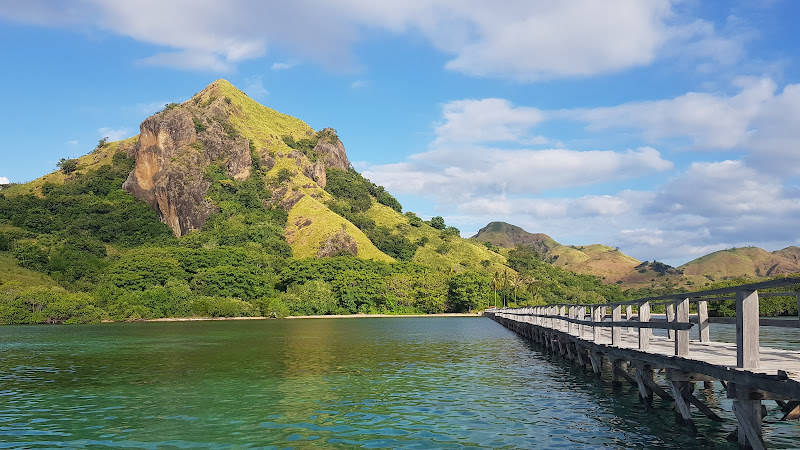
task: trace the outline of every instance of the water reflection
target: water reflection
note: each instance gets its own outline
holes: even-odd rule
[[[675,429],[671,405],[659,405],[649,411],[638,404],[634,389],[614,392],[609,383],[598,382],[589,372],[539,351],[492,320],[480,318],[388,318],[384,319],[331,319],[228,322],[115,324],[68,327],[3,327],[0,343],[0,447],[117,446],[156,448],[163,446],[189,447],[272,446],[282,447],[335,446],[453,448],[473,447],[564,448],[698,448],[711,445],[724,448],[733,424],[700,423],[700,438]],[[798,434],[795,426],[766,436],[772,446],[787,446]]]

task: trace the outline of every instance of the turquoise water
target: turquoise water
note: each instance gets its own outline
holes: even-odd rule
[[[0,448],[84,447],[167,448],[302,448],[317,447],[414,448],[691,448],[709,447],[736,448],[724,440],[734,423],[717,424],[698,419],[699,436],[675,426],[671,404],[657,404],[649,410],[638,404],[635,390],[626,386],[615,393],[607,381],[598,381],[587,372],[549,355],[541,354],[528,343],[487,318],[366,318],[109,324],[82,326],[5,326],[0,329]],[[774,447],[790,447],[800,434],[796,422],[767,427],[766,439]]]

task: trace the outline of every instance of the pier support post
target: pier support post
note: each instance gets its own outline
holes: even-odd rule
[[[640,365],[636,367],[635,378],[638,386],[640,402],[650,405],[652,404],[653,396],[653,391],[649,385],[654,384],[653,377],[653,371],[650,365]],[[650,383],[646,383],[648,379]]]
[[[601,376],[602,360],[602,353],[594,352],[590,349],[588,352],[593,371],[598,378],[602,377]]]
[[[763,421],[761,400],[750,400],[750,389],[738,387],[734,382],[728,382],[728,396],[733,398],[733,411],[738,423],[738,443],[742,446],[748,446],[753,449],[766,449],[762,437],[762,429]]]
[[[689,403],[686,398],[687,395],[692,395],[691,390],[692,390],[691,383],[687,381],[678,381],[670,380],[670,386],[675,403],[676,417],[676,422],[688,425],[694,434],[698,431],[692,419],[690,409]]]

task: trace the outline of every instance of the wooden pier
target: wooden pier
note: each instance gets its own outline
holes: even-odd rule
[[[627,382],[637,387],[641,402],[651,404],[654,394],[665,400],[674,402],[677,420],[695,430],[692,406],[713,421],[724,420],[693,394],[695,383],[702,382],[708,385],[718,380],[726,388],[727,396],[733,400],[733,412],[738,423],[737,438],[741,446],[763,450],[762,429],[766,401],[773,402],[783,413],[783,420],[800,420],[800,352],[763,347],[759,345],[759,326],[779,326],[800,328],[800,320],[759,319],[759,297],[781,295],[796,296],[800,315],[800,296],[795,292],[758,293],[799,284],[800,278],[786,278],[761,283],[697,292],[645,298],[630,302],[599,304],[566,304],[486,310],[485,315],[547,349],[591,368],[599,377],[603,364],[610,365],[613,381],[617,385]],[[708,326],[712,322],[736,323],[736,343],[710,342]],[[736,300],[736,318],[708,317],[708,302]],[[667,317],[660,320],[650,314],[655,305],[663,305]],[[660,386],[653,375],[658,371],[664,371],[668,386]],[[667,336],[653,336],[653,329],[667,330]],[[690,315],[690,307],[697,312]]]

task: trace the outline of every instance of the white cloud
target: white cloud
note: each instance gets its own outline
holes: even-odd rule
[[[371,84],[368,80],[355,80],[350,84],[351,89],[361,89],[367,87]]]
[[[770,79],[760,80],[740,80],[742,88],[738,94],[728,97],[704,93],[691,92],[673,99],[623,104],[617,106],[588,109],[578,109],[553,113],[557,117],[564,117],[584,121],[594,130],[603,130],[611,128],[631,128],[641,130],[645,139],[653,142],[667,138],[690,138],[695,149],[728,149],[740,146],[747,140],[749,134],[754,131],[751,127],[753,121],[773,99],[776,86]]]
[[[202,51],[181,51],[179,52],[165,52],[156,54],[138,61],[141,65],[163,66],[187,70],[206,70],[214,72],[231,72],[235,69],[232,64],[222,59],[214,53]]]
[[[521,142],[532,139],[528,134],[530,128],[542,121],[543,117],[542,112],[535,108],[525,107],[514,107],[507,99],[491,98],[477,100],[458,100],[443,105],[443,113],[444,123],[436,128],[437,139],[435,144],[467,142],[477,143],[488,142]]]
[[[269,95],[269,91],[264,87],[263,82],[263,75],[254,75],[249,77],[245,78],[245,84],[243,89],[250,97],[257,98],[264,98]]]
[[[800,84],[786,85],[780,93],[776,84],[772,79],[739,78],[734,85],[740,89],[737,94],[729,96],[693,92],[671,99],[625,104],[609,107],[548,112],[548,118],[571,119],[586,122],[590,131],[599,131],[617,128],[638,130],[648,143],[659,143],[669,139],[688,140],[692,149],[705,151],[732,150],[743,152],[747,155],[745,161],[752,167],[782,175],[800,175],[800,128],[795,125],[800,122]]]
[[[515,195],[536,195],[548,190],[569,188],[638,177],[671,168],[672,164],[662,158],[656,149],[644,148],[622,152],[604,151],[579,151],[563,149],[535,150],[507,150],[479,148],[448,150],[440,149],[412,156],[407,163],[373,166],[363,172],[366,177],[392,191],[431,196],[442,202],[462,202],[474,196],[510,194]]]
[[[298,64],[297,63],[290,61],[286,62],[276,62],[271,65],[271,70],[274,71],[278,71],[287,70],[296,66]]]
[[[104,127],[97,130],[102,139],[102,137],[107,137],[111,142],[116,141],[127,138],[132,136],[131,131],[125,128],[115,129],[107,127]]]
[[[231,0],[227,2],[179,0],[167,2],[156,0],[123,1],[81,0],[42,1],[33,2],[6,2],[0,5],[0,15],[12,20],[44,25],[79,28],[94,27],[160,47],[163,51],[144,59],[143,63],[193,70],[231,71],[237,62],[264,56],[269,45],[333,68],[354,67],[350,47],[361,40],[367,30],[383,30],[397,34],[419,34],[442,52],[452,56],[446,67],[466,74],[528,81],[599,74],[647,65],[676,48],[695,48],[691,54],[717,61],[721,52],[735,59],[740,46],[737,41],[719,35],[708,22],[676,14],[671,0],[617,0],[613,2],[582,0],[555,2],[548,0],[508,0],[497,2],[438,0],[395,0],[376,2],[367,0],[270,2]],[[271,69],[278,70],[289,68],[290,63],[276,62]],[[678,58],[685,53],[672,51]]]
[[[0,184],[10,184],[10,182],[9,178],[2,176],[0,176]]]

